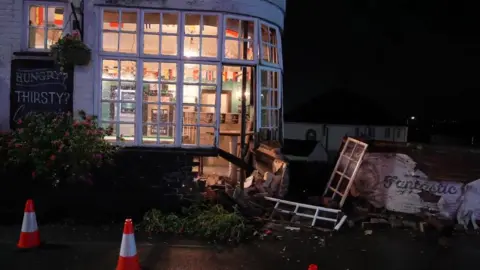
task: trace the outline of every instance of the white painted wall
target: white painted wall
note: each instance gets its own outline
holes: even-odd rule
[[[291,122],[286,122],[284,129],[284,139],[305,140],[307,131],[311,129],[317,132],[317,141],[320,141],[327,146],[328,151],[337,151],[341,144],[344,136],[360,136],[363,134],[369,135],[369,130],[372,139],[384,141],[401,142],[407,142],[408,127],[404,126],[362,126],[348,125],[326,124],[305,123]]]
[[[22,50],[22,33],[27,30],[24,27],[23,0],[0,0],[0,117],[0,130],[9,130],[10,68],[13,52]],[[221,12],[260,18],[276,25],[283,29],[286,0],[159,0],[155,1],[144,0],[142,1],[135,1],[133,6],[140,7],[186,10],[195,10]],[[98,65],[98,35],[96,28],[98,16],[95,12],[95,4],[107,5],[112,0],[85,0],[84,21],[84,41],[92,50],[92,61],[90,65],[85,67],[76,67],[74,75],[74,87],[73,106],[75,111],[82,109],[89,113],[96,113],[95,96],[101,90],[95,91],[95,65]],[[133,1],[127,0],[116,0],[114,5],[122,4],[127,6]],[[80,2],[78,0],[74,0],[74,4]]]

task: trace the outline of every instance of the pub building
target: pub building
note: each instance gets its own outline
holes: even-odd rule
[[[246,168],[242,160],[255,149],[270,153],[281,144],[283,134],[282,91],[282,75],[283,71],[281,37],[285,12],[285,0],[233,0],[215,1],[167,0],[145,1],[141,0],[23,1],[0,0],[1,12],[13,16],[0,16],[0,26],[6,31],[0,39],[0,103],[0,129],[7,130],[15,117],[17,101],[41,101],[42,95],[50,100],[61,99],[58,95],[65,94],[65,105],[51,110],[82,110],[97,116],[102,127],[113,128],[113,134],[105,139],[132,149],[147,149],[162,153],[173,153],[199,160],[202,168],[229,167],[232,175],[232,162],[238,166]],[[75,30],[80,32],[83,42],[92,49],[91,63],[86,66],[78,66],[61,81],[57,75],[57,83],[62,83],[66,93],[37,93],[30,95],[24,91],[34,91],[43,84],[23,88],[16,80],[29,65],[37,71],[50,68],[52,72],[60,72],[56,67],[34,64],[40,61],[53,61],[48,52],[50,47],[64,34]],[[21,78],[33,80],[30,73]],[[33,75],[37,79],[46,74]],[[44,105],[41,110],[49,110]]]

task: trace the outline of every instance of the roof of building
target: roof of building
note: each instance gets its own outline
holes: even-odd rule
[[[440,146],[420,144],[370,141],[366,152],[385,153],[401,153],[407,155],[417,163],[417,168],[429,176],[429,180],[438,181],[465,182],[471,182],[480,179],[480,149],[452,146]]]
[[[298,107],[285,115],[285,121],[290,122],[318,123],[331,124],[369,125],[379,125],[383,126],[394,125],[406,125],[406,123],[401,121],[395,117],[381,105],[365,96],[343,89],[339,89],[320,95],[306,103]]]

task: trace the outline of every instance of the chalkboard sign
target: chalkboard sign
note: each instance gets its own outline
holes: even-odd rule
[[[72,112],[73,106],[73,70],[65,71],[60,71],[52,60],[16,59],[12,61],[11,72],[10,116],[10,124],[11,128],[15,128],[17,121],[30,113],[41,112]]]

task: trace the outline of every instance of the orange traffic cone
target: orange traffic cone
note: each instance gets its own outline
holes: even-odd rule
[[[20,238],[17,247],[23,249],[34,248],[40,246],[40,237],[35,213],[33,200],[29,199],[26,203],[24,212],[24,216],[21,231]]]
[[[133,224],[131,219],[126,219],[124,227],[124,230],[121,245],[119,257],[116,270],[141,270],[140,266],[137,253],[135,241],[134,234]]]
[[[308,270],[318,270],[318,266],[314,264],[310,264],[308,268]]]

